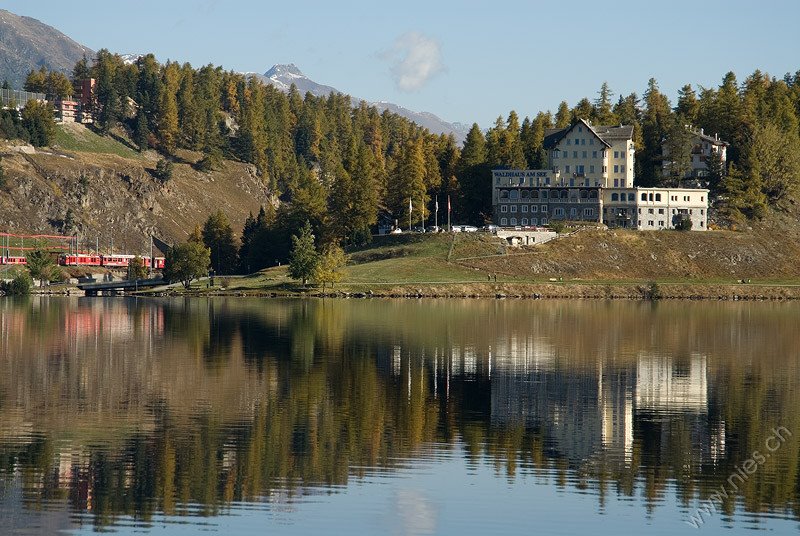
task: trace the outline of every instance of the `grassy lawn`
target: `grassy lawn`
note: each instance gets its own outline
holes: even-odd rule
[[[127,158],[140,158],[139,153],[131,149],[122,143],[110,137],[100,136],[89,129],[80,125],[68,124],[70,125],[57,125],[55,133],[55,137],[53,145],[67,151],[98,153],[103,154],[112,154]]]

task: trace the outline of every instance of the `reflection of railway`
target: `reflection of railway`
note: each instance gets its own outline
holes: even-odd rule
[[[135,255],[112,254],[108,255],[82,254],[61,254],[58,258],[58,264],[64,266],[90,266],[114,268],[127,268],[131,260],[135,258]],[[0,259],[0,265],[27,265],[26,257],[22,256],[2,256]],[[152,257],[153,269],[163,269],[165,262],[164,257]],[[151,268],[151,257],[139,257],[146,268]]]

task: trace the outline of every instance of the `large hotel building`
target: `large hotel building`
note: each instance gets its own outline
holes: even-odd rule
[[[548,225],[552,220],[582,221],[602,223],[609,226],[650,230],[673,228],[683,220],[691,220],[693,230],[705,230],[707,226],[708,190],[683,188],[646,188],[634,187],[634,147],[632,126],[595,126],[584,120],[580,120],[568,128],[547,130],[543,145],[548,152],[550,168],[543,170],[493,170],[493,204],[495,224],[504,227]]]

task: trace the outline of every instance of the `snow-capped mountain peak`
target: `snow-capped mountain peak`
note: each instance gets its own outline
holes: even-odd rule
[[[293,84],[302,95],[307,92],[319,97],[328,95],[332,93],[344,93],[335,88],[317,83],[303,74],[294,63],[275,65],[262,75],[251,74],[254,76],[284,92],[288,92]],[[382,111],[387,110],[407,118],[437,134],[443,133],[448,134],[453,133],[460,144],[464,140],[469,129],[462,125],[449,123],[428,112],[416,112],[386,101],[367,103]],[[352,98],[353,105],[357,105],[363,99]]]

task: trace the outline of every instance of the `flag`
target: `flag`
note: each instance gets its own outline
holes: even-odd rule
[[[412,200],[413,199],[409,198],[409,212],[412,212],[413,210]]]
[[[452,211],[451,210],[451,206],[450,197],[448,194],[448,212]]]
[[[438,201],[438,196],[435,201],[435,209],[437,212],[439,208]]]

